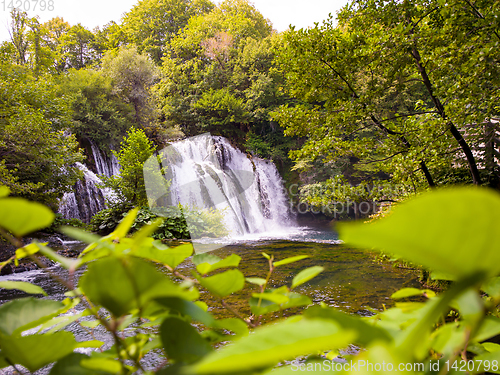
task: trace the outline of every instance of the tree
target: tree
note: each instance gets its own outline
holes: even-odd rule
[[[208,0],[142,0],[129,12],[124,15],[123,20],[124,29],[130,39],[137,47],[139,53],[147,53],[156,64],[160,64],[165,52],[164,50],[167,42],[176,34],[185,27],[191,17],[198,15],[204,14],[212,9],[214,5]]]
[[[16,62],[20,65],[24,65],[26,62],[26,57],[28,46],[28,38],[27,36],[29,20],[27,13],[14,8],[11,12],[11,25],[10,34],[12,43],[16,49]]]
[[[133,105],[135,113],[135,121],[138,127],[143,127],[153,126],[156,120],[155,105],[150,90],[151,87],[159,77],[159,73],[153,63],[147,56],[139,54],[135,47],[124,47],[116,51],[110,51],[104,56],[102,64],[104,74],[112,79],[113,85],[116,93],[125,100]]]
[[[67,97],[72,97],[72,118],[71,131],[80,139],[89,139],[95,142],[101,150],[109,152],[109,148],[114,148],[118,146],[128,130],[134,123],[134,109],[131,104],[125,102],[114,90],[111,78],[103,74],[101,70],[87,69],[71,69],[60,77],[60,92]]]
[[[65,63],[65,68],[73,68],[80,69],[90,65],[96,61],[98,57],[93,47],[95,37],[93,33],[80,24],[78,24],[73,26],[65,33],[60,38],[61,42],[60,46],[62,59]]]
[[[241,145],[245,144],[247,133],[252,132],[257,137],[276,132],[277,128],[270,120],[269,111],[284,101],[284,97],[278,89],[280,76],[274,68],[273,61],[274,56],[273,49],[279,42],[278,37],[272,34],[272,26],[255,7],[245,1],[224,1],[207,14],[191,18],[188,24],[167,46],[167,53],[162,68],[162,80],[157,86],[157,92],[161,102],[162,110],[167,122],[180,126],[183,132],[193,135],[208,131],[218,135],[228,136]],[[254,141],[247,145],[256,145]]]
[[[121,144],[120,152],[113,151],[119,162],[120,166],[120,175],[109,177],[103,177],[104,185],[113,189],[118,195],[119,201],[130,203],[137,206],[147,206],[148,202],[146,192],[143,171],[143,167],[146,160],[152,155],[156,148],[141,129],[131,128],[128,132],[125,140]]]
[[[332,18],[310,30],[293,30],[286,34],[284,47],[280,53],[280,60],[287,77],[291,93],[303,103],[290,107],[284,107],[274,115],[287,129],[288,134],[307,136],[308,140],[300,152],[293,153],[297,160],[327,156],[327,162],[343,156],[355,157],[364,164],[370,163],[391,174],[395,181],[406,181],[419,186],[423,176],[430,187],[443,169],[453,169],[466,163],[475,184],[481,181],[470,146],[462,134],[466,125],[464,112],[486,113],[478,106],[457,110],[457,96],[454,92],[455,77],[472,80],[480,82],[487,78],[489,71],[466,70],[460,61],[447,60],[447,56],[456,54],[449,46],[451,37],[465,49],[477,49],[474,44],[467,44],[459,25],[446,16],[447,12],[453,13],[456,3],[447,4],[431,1],[380,2],[359,0],[339,13],[339,26],[335,27]],[[455,34],[443,31],[442,25],[447,25]]]
[[[37,81],[23,68],[5,63],[1,65],[0,78],[0,182],[10,188],[13,195],[24,197],[50,205],[53,209],[57,208],[58,200],[65,192],[69,191],[80,175],[74,163],[83,159],[78,147],[75,137],[64,132],[69,122],[70,113],[66,103],[67,97],[56,99],[56,87],[47,76],[42,82]]]

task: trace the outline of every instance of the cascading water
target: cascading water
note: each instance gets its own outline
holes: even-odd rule
[[[226,226],[234,237],[248,234],[280,231],[294,224],[282,179],[273,163],[256,157],[250,157],[234,147],[224,137],[214,137],[204,134],[174,143],[159,153],[160,164],[156,156],[149,159],[145,166],[145,180],[149,199],[159,207],[158,212],[165,206],[181,204],[196,209],[216,208],[223,212]],[[163,181],[170,181],[169,187]]]
[[[84,222],[89,223],[92,216],[106,207],[105,200],[105,196],[102,190],[97,185],[103,182],[99,178],[84,165],[80,163],[76,163],[77,167],[83,172],[84,178],[75,184],[73,192],[65,193],[59,206],[59,211],[65,219],[76,218],[81,220]]]
[[[119,174],[119,170],[120,166],[117,158],[113,154],[109,157],[103,154],[103,153],[97,146],[93,141],[89,141],[91,148],[98,176],[99,175],[104,175],[108,177]]]
[[[106,208],[106,200],[113,199],[113,193],[108,189],[102,189],[98,187],[102,182],[101,179],[84,165],[80,163],[76,163],[77,167],[83,172],[84,178],[76,183],[72,193],[65,193],[59,206],[59,211],[65,219],[76,218],[88,223],[96,213]],[[103,175],[110,177],[119,173],[119,166],[118,161],[114,155],[107,158],[91,140],[90,144],[98,175]]]

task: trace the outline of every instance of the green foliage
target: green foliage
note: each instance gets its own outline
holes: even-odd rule
[[[181,206],[179,207],[171,207],[162,209],[160,217],[157,211],[153,212],[148,208],[144,207],[139,210],[134,222],[131,227],[131,231],[134,232],[150,224],[156,220],[162,219],[157,228],[151,235],[154,238],[159,240],[172,239],[189,239],[192,234],[195,238],[206,237],[222,237],[227,236],[228,232],[223,223],[223,217],[222,213],[216,210],[191,210]],[[126,215],[127,211],[133,207],[129,204],[117,204],[112,207],[101,211],[92,218],[91,226],[94,231],[103,234],[107,234],[115,230],[115,229]],[[189,228],[186,221],[190,223]]]
[[[150,55],[155,63],[160,64],[166,43],[179,31],[183,29],[191,17],[205,13],[212,9],[213,5],[209,0],[146,0],[135,5],[131,11],[125,14],[123,19],[124,31],[137,47],[140,53],[144,52]]]
[[[75,138],[64,133],[69,124],[70,113],[68,105],[69,98],[64,96],[58,97],[56,87],[50,76],[38,81],[26,69],[2,62],[0,72],[0,183],[9,186],[13,195],[25,197],[56,207],[57,201],[76,181],[80,174],[74,163],[82,160]]]
[[[269,112],[285,101],[285,97],[278,87],[282,77],[273,63],[275,46],[279,44],[279,36],[271,34],[271,25],[252,5],[245,1],[224,1],[206,14],[191,18],[187,26],[167,44],[167,54],[163,60],[162,70],[163,76],[155,90],[159,98],[161,108],[167,123],[178,127],[187,135],[195,135],[206,132],[229,137],[242,146],[245,142],[245,134],[250,131],[265,138],[265,142],[271,147],[285,143],[275,123],[270,121]],[[260,156],[284,157],[288,151],[280,150],[275,156],[272,151]],[[249,147],[252,152],[260,151]]]
[[[150,89],[153,84],[158,78],[158,72],[154,64],[147,56],[139,54],[134,47],[121,47],[118,51],[108,51],[103,58],[102,65],[103,74],[111,79],[114,93],[123,100],[133,106],[134,112],[134,119],[137,127],[142,128],[150,127],[154,126],[157,119],[153,98],[150,94]]]
[[[344,157],[357,158],[356,168],[372,165],[376,170],[389,174],[395,183],[403,183],[417,190],[445,181],[438,177],[457,168],[467,168],[470,174],[462,176],[461,182],[481,183],[482,154],[470,152],[480,150],[486,137],[482,123],[489,118],[497,116],[498,83],[496,77],[497,63],[482,67],[486,60],[498,58],[498,50],[491,47],[498,42],[498,34],[489,30],[497,24],[498,8],[493,1],[484,1],[475,5],[460,1],[391,1],[385,2],[357,0],[346,6],[338,15],[338,27],[332,17],[308,30],[291,30],[285,33],[283,46],[278,53],[278,59],[287,78],[286,87],[298,103],[282,107],[272,115],[286,128],[285,134],[308,137],[302,149],[291,154],[299,162],[318,159],[328,162]]]
[[[147,205],[147,199],[143,171],[144,164],[148,158],[152,156],[156,148],[148,138],[143,130],[130,128],[124,141],[121,143],[119,152],[113,152],[120,164],[120,175],[109,177],[103,177],[103,182],[105,186],[113,189],[118,195],[120,201],[139,206]]]
[[[0,306],[0,366],[21,365],[33,372],[52,362],[57,362],[50,373],[132,373],[143,367],[141,361],[148,352],[160,348],[170,360],[165,370],[169,371],[180,366],[187,368],[212,368],[212,342],[225,341],[248,335],[248,328],[259,324],[261,314],[246,320],[221,299],[245,287],[245,278],[237,268],[241,259],[236,254],[223,259],[207,254],[199,254],[192,258],[200,272],[193,279],[181,273],[179,265],[192,255],[192,245],[186,245],[170,248],[148,237],[159,223],[143,227],[131,237],[127,236],[139,214],[137,208],[128,214],[111,234],[102,238],[71,228],[63,232],[90,243],[77,260],[61,257],[45,246],[35,243],[18,250],[16,258],[40,252],[61,264],[72,273],[83,266],[87,267],[76,288],[73,278],[63,281],[63,285],[69,289],[69,298],[62,302],[26,298],[13,301]],[[331,322],[328,329],[322,328],[322,338],[312,339],[323,324],[319,322],[295,322],[296,335],[280,339],[277,334],[289,330],[282,326],[254,335],[248,347],[242,351],[244,358],[256,344],[263,355],[256,367],[271,364],[283,355],[301,354],[320,346],[334,337],[345,346],[349,341],[349,336],[340,332],[340,328]],[[92,329],[100,326],[114,336],[114,346],[99,353],[95,352],[88,356],[72,353],[76,347],[97,347],[104,344],[96,341],[76,342],[71,332],[56,332],[73,322]],[[206,311],[206,305],[198,300],[200,294],[197,288],[202,288],[212,293],[236,318],[218,320]],[[288,287],[280,287],[281,298],[275,302],[267,300],[265,314],[311,303],[308,298],[299,300],[295,292],[290,297],[296,301],[288,302]],[[261,292],[275,293],[266,287],[274,267],[301,260],[304,256],[274,262],[271,257],[268,277],[260,287]],[[88,301],[84,311],[73,316],[58,316],[84,300]],[[2,283],[0,287],[17,288],[31,292],[42,291],[29,284]],[[226,364],[227,370],[234,366],[234,359],[225,357],[219,360]],[[202,334],[190,324],[191,319],[203,325]],[[25,334],[26,330],[40,325],[38,333]],[[92,314],[96,321],[78,319]],[[211,276],[214,270],[234,268]],[[171,280],[179,277],[185,280],[180,284]],[[1,198],[5,201],[19,202],[14,198]],[[281,349],[273,353],[274,345],[279,345]],[[122,334],[134,329],[135,335]],[[262,346],[272,335],[274,340]],[[19,211],[9,213],[15,218]]]
[[[76,261],[60,257],[59,262],[73,272],[83,266],[87,267],[77,288],[72,278],[62,281],[70,291],[64,302],[26,298],[8,302],[0,307],[0,362],[3,367],[18,363],[33,372],[52,362],[57,362],[53,370],[55,374],[70,370],[74,373],[104,372],[129,374],[144,368],[144,356],[152,350],[160,349],[167,360],[156,373],[211,374],[267,374],[282,361],[293,361],[278,368],[276,373],[291,373],[321,360],[324,367],[340,350],[353,342],[366,349],[349,357],[349,366],[343,368],[343,373],[354,374],[367,363],[401,369],[400,365],[421,363],[440,367],[442,373],[456,373],[455,366],[461,366],[460,355],[470,372],[498,371],[499,345],[488,341],[500,332],[500,320],[494,315],[486,315],[487,310],[494,313],[500,297],[497,255],[499,224],[494,215],[500,199],[497,193],[477,188],[458,188],[430,192],[397,207],[392,214],[371,224],[346,224],[340,228],[343,238],[363,248],[370,244],[404,256],[437,272],[446,272],[457,280],[439,296],[428,290],[404,289],[391,296],[396,299],[425,298],[427,302],[402,302],[368,318],[351,316],[322,304],[308,307],[303,313],[273,324],[260,327],[263,315],[311,304],[311,300],[287,287],[269,288],[273,268],[305,259],[303,254],[276,261],[273,256],[263,253],[270,266],[265,278],[247,278],[247,282],[260,290],[252,293],[249,306],[254,315],[247,319],[223,299],[244,289],[245,278],[238,268],[240,259],[236,254],[223,259],[209,254],[197,254],[192,259],[200,273],[193,271],[194,278],[183,274],[181,264],[193,253],[189,244],[171,249],[148,237],[159,223],[144,227],[131,237],[127,236],[139,211],[133,209],[112,233],[103,238],[73,229],[72,234],[90,244]],[[76,347],[96,347],[104,344],[92,341],[77,343],[71,333],[57,331],[84,315],[92,315],[96,321],[78,321],[82,326],[93,329],[100,326],[113,336],[113,346],[87,356],[72,353]],[[236,318],[217,320],[209,313],[205,304],[198,301],[200,288],[208,292]],[[323,267],[311,267],[297,274],[292,282],[292,289],[320,273]],[[39,251],[51,255],[47,247],[35,243],[18,250],[19,257]],[[58,316],[84,299],[89,302],[77,317]],[[232,341],[215,351],[210,344],[222,341]],[[425,367],[413,367],[413,374],[428,373]],[[39,333],[22,333],[41,324]],[[470,228],[469,212],[478,223]],[[255,331],[248,336],[248,327]],[[454,321],[446,320],[451,313]]]
[[[120,143],[128,130],[134,122],[134,110],[131,104],[125,103],[116,93],[110,77],[103,75],[102,71],[90,69],[70,70],[60,77],[60,91],[65,95],[73,97],[72,106],[72,120],[71,131],[80,139],[89,139],[93,141],[103,150],[117,147]]]

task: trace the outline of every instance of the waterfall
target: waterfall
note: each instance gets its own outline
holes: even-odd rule
[[[212,137],[208,133],[174,143],[161,151],[158,156],[150,158],[145,164],[145,182],[149,200],[153,202],[152,209],[160,211],[163,206],[182,204],[196,209],[217,208],[223,212],[226,226],[233,236],[281,230],[294,225],[282,179],[273,163],[256,157],[250,157],[234,147],[224,137]],[[165,180],[171,182],[169,187]]]
[[[119,174],[119,164],[117,159],[113,153],[109,158],[103,153],[97,146],[94,142],[90,140],[89,142],[90,144],[96,169],[98,175],[104,175],[108,177]]]
[[[88,224],[95,214],[106,208],[106,201],[114,199],[114,194],[109,188],[102,189],[97,186],[102,183],[101,179],[84,165],[80,163],[76,163],[77,167],[83,172],[84,177],[75,184],[72,192],[65,193],[60,202],[58,212],[66,219],[77,218]],[[119,174],[119,164],[117,158],[113,155],[109,157],[101,151],[93,141],[89,140],[89,142],[97,174],[109,177]]]
[[[107,207],[106,206],[105,198],[108,193],[100,189],[97,185],[101,183],[100,179],[84,165],[80,163],[76,163],[77,167],[83,172],[84,176],[82,180],[77,181],[72,192],[63,194],[64,195],[59,206],[59,211],[65,219],[76,218],[81,220],[84,222],[89,223],[92,216]]]

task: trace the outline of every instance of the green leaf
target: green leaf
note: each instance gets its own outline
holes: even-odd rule
[[[226,319],[215,320],[211,327],[229,330],[233,332],[238,336],[246,336],[249,334],[249,330],[247,324],[241,320],[236,318],[230,318]]]
[[[495,277],[488,280],[483,284],[481,289],[485,292],[491,297],[498,299],[500,298],[500,277]]]
[[[151,236],[158,228],[163,222],[165,220],[162,218],[156,218],[151,224],[145,225],[133,236],[134,244],[138,246],[147,238]]]
[[[15,253],[16,257],[16,259],[21,259],[27,257],[36,253],[39,251],[39,247],[37,243],[32,243],[30,244],[25,246],[21,248],[18,248]]]
[[[33,372],[72,353],[75,347],[76,343],[72,333],[68,332],[58,332],[53,334],[36,335],[32,335],[21,337],[4,336],[0,337],[2,344],[2,355],[9,359],[12,363],[21,365]]]
[[[6,197],[10,194],[10,190],[7,186],[3,185],[1,185],[0,188],[0,198],[4,198]]]
[[[500,195],[492,190],[481,188],[463,188],[441,189],[426,193],[395,208],[393,213],[387,217],[370,224],[339,224],[340,236],[347,244],[363,248],[376,248],[402,257],[412,262],[436,271],[458,277],[481,271],[487,276],[496,276],[500,271],[500,217],[495,213],[500,212]]]
[[[122,368],[122,364],[114,359],[101,358],[97,357],[91,357],[87,359],[81,359],[80,364],[83,368],[87,369],[96,373],[107,373],[116,374],[121,372]]]
[[[16,290],[20,290],[26,293],[31,294],[41,294],[47,296],[46,292],[40,287],[36,285],[27,282],[15,281],[0,281],[0,288],[8,289],[11,290],[15,289]]]
[[[261,286],[266,284],[266,279],[262,278],[254,277],[250,277],[252,278],[245,278],[246,281],[252,284]]]
[[[392,342],[392,339],[387,331],[359,318],[360,317],[352,316],[332,308],[317,306],[311,306],[304,311],[304,316],[308,318],[317,318],[334,321],[337,324],[344,329],[353,330],[357,333],[356,343],[361,345],[366,346],[373,342],[379,341]]]
[[[305,269],[300,272],[293,278],[292,283],[292,288],[294,288],[310,280],[315,277],[324,270],[324,267],[318,266],[314,266]]]
[[[299,261],[303,259],[309,258],[311,256],[305,255],[298,255],[300,256],[295,256],[287,258],[277,262],[275,262],[272,264],[276,267],[283,265],[288,264]]]
[[[271,258],[267,253],[263,252],[261,254],[268,260],[272,259]]]
[[[201,254],[197,254],[193,256],[192,261],[195,265],[199,265],[203,263],[207,263],[211,265],[217,263],[223,259],[215,255],[208,253],[203,253]]]
[[[193,246],[190,244],[186,244],[171,248],[164,245],[159,241],[153,241],[150,247],[144,245],[139,248],[134,250],[131,254],[135,256],[151,260],[160,263],[165,264],[169,266],[174,269],[193,253]]]
[[[422,290],[420,290],[416,288],[404,288],[400,290],[399,290],[391,295],[392,300],[393,299],[400,299],[417,296],[425,296],[429,298],[433,297],[436,295],[433,291],[428,289]]]
[[[78,259],[73,259],[62,256],[58,254],[52,249],[41,244],[36,243],[39,249],[39,252],[46,256],[48,258],[56,262],[66,269],[71,270],[75,270],[79,267],[82,262]]]
[[[139,208],[135,208],[131,210],[130,210],[117,227],[113,232],[111,235],[119,239],[123,238],[127,235],[135,220],[136,219]]]
[[[483,321],[481,325],[476,333],[473,338],[474,341],[481,342],[491,338],[500,334],[500,319],[496,317],[490,316],[486,316]]]
[[[256,298],[264,299],[279,305],[286,303],[289,299],[287,295],[282,294],[278,293],[254,293],[251,297]]]
[[[198,279],[201,285],[215,295],[221,297],[225,297],[235,292],[240,290],[244,287],[244,283],[245,279],[243,274],[238,270],[229,270],[222,273],[212,276],[204,278],[199,277]]]
[[[43,300],[31,297],[10,301],[0,306],[0,332],[10,335],[19,330],[25,330],[36,326],[52,318],[64,309],[64,305],[60,302],[51,300]]]
[[[298,356],[321,351],[344,347],[356,337],[354,331],[344,330],[331,321],[305,319],[294,323],[283,322],[256,329],[253,334],[242,338],[231,345],[226,346],[202,359],[199,363],[192,367],[196,374],[229,373],[241,373],[272,366],[281,361],[294,359]]]
[[[160,328],[160,335],[167,357],[175,362],[192,363],[200,359],[212,351],[212,350],[208,342],[202,338],[196,329],[188,323],[180,319],[174,317],[170,317],[165,319]]]
[[[474,359],[476,363],[474,367],[475,372],[480,373],[489,373],[500,374],[500,367],[498,366],[495,367],[496,369],[493,368],[493,363],[497,364],[500,363],[500,351],[493,351],[495,352],[486,353],[475,357]]]
[[[101,371],[94,369],[85,368],[81,366],[82,360],[86,360],[90,358],[89,356],[79,353],[72,353],[57,361],[57,362],[52,368],[49,373],[49,375],[69,375],[67,374],[76,375],[98,375],[109,374],[110,372],[105,371]],[[111,372],[116,374],[118,372]]]
[[[215,321],[211,314],[203,310],[203,309],[193,302],[184,300],[179,298],[160,298],[155,300],[157,303],[174,311],[180,313],[204,324],[207,326],[212,326]]]
[[[39,203],[31,202],[21,198],[5,198],[0,200],[0,227],[4,228],[11,232],[17,237],[21,237],[31,232],[45,228],[53,222],[55,215],[50,209]]]
[[[190,300],[197,298],[197,293],[187,291],[176,285],[162,273],[157,270],[155,266],[140,259],[132,257],[128,258],[120,258],[110,257],[101,259],[89,264],[87,271],[80,280],[80,288],[92,301],[101,305],[110,311],[114,316],[118,317],[129,313],[135,309],[143,307],[152,299],[163,297],[177,297]]]
[[[193,261],[197,266],[197,271],[204,275],[217,269],[231,267],[237,267],[241,261],[241,257],[235,254],[233,254],[225,258],[214,263],[205,262],[201,263],[196,263]],[[194,256],[193,258],[206,255],[206,253],[200,254]],[[212,261],[214,259],[209,259]],[[196,260],[199,261],[199,258]]]
[[[90,233],[79,228],[67,226],[62,226],[59,230],[61,231],[60,232],[74,239],[88,244],[92,244],[100,241],[101,237],[92,233]]]

